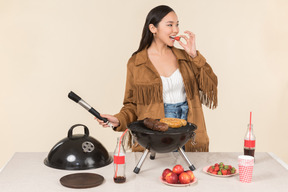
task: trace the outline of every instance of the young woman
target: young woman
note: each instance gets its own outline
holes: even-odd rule
[[[217,76],[213,73],[212,69],[206,62],[205,58],[196,50],[195,35],[189,31],[185,31],[186,35],[180,35],[182,41],[177,41],[183,49],[174,48],[175,39],[174,38],[179,32],[179,22],[176,14],[173,9],[165,5],[161,5],[152,9],[147,16],[143,30],[142,37],[139,48],[128,61],[127,72],[126,87],[123,106],[120,112],[114,116],[110,115],[101,115],[107,118],[114,127],[116,131],[125,131],[127,124],[139,120],[146,118],[150,118],[159,119],[165,117],[170,117],[181,118],[197,125],[196,136],[196,142],[188,141],[185,145],[185,151],[209,151],[209,139],[206,130],[202,107],[202,103],[212,109],[217,106]],[[145,149],[136,142],[132,147],[132,151],[142,151]],[[97,121],[104,127],[108,126],[100,120]]]

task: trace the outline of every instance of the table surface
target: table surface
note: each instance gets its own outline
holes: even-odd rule
[[[198,181],[197,183],[186,187],[173,187],[161,183],[160,178],[162,172],[166,167],[171,169],[174,165],[179,164],[183,165],[184,169],[188,169],[187,165],[180,154],[176,152],[171,153],[157,154],[155,159],[151,160],[148,156],[145,160],[139,174],[135,174],[133,171],[143,153],[127,153],[126,177],[127,179],[126,183],[120,184],[113,183],[113,163],[104,167],[96,169],[72,171],[55,169],[46,166],[43,162],[49,153],[34,153],[15,153],[12,158],[3,169],[0,173],[0,191],[7,192],[18,192],[22,191],[37,192],[55,191],[59,192],[66,191],[118,191],[135,191],[139,192],[162,191],[197,191],[243,191],[247,192],[252,191],[287,191],[288,185],[288,170],[279,162],[275,156],[268,153],[255,153],[255,162],[252,183],[241,183],[238,175],[222,178],[208,175],[202,171],[203,167],[219,162],[223,162],[231,165],[237,168],[237,157],[242,153],[214,152],[196,152],[190,153],[186,152],[187,157],[196,168],[194,174]],[[63,176],[74,173],[83,173],[81,172],[96,173],[101,175],[106,179],[101,185],[93,188],[83,189],[73,189],[62,186],[59,180]]]

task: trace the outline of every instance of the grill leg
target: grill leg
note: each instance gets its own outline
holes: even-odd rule
[[[180,147],[179,146],[178,151],[183,158],[187,163],[189,167],[190,170],[193,171],[196,169],[192,163],[191,165],[191,163],[185,154],[182,148]]]
[[[138,163],[136,167],[135,167],[133,172],[137,174],[140,172],[141,167],[149,152],[149,149],[146,148]]]
[[[150,158],[152,160],[156,159],[155,158],[155,153],[156,155],[155,151],[151,151]]]

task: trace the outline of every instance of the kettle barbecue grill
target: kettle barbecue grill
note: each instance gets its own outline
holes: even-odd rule
[[[168,130],[163,132],[152,130],[145,127],[143,120],[136,121],[129,124],[128,127],[132,134],[134,139],[143,147],[146,149],[143,154],[135,168],[133,172],[137,174],[139,173],[142,166],[149,152],[151,152],[150,159],[155,159],[156,153],[165,153],[172,152],[177,150],[188,165],[190,170],[194,171],[195,169],[194,165],[190,162],[185,153],[182,147],[190,138],[194,139],[196,133],[194,132],[198,127],[194,124],[187,122],[187,125],[176,129],[174,128],[168,128]]]

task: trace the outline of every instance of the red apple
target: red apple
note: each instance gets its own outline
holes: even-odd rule
[[[172,171],[178,175],[180,175],[183,171],[184,173],[184,169],[183,166],[178,164],[179,165],[175,165],[172,170]]]
[[[179,180],[181,184],[187,184],[191,182],[191,176],[186,172],[182,172],[179,176]]]
[[[171,172],[172,172],[172,170],[168,168],[166,168],[162,173],[162,179],[165,180],[166,175]]]
[[[173,184],[177,184],[178,182],[178,177],[176,173],[172,172],[168,173],[165,177],[165,179],[168,183]]]
[[[191,170],[187,170],[186,172],[190,177],[190,178],[191,183],[194,179],[194,174]]]

